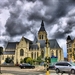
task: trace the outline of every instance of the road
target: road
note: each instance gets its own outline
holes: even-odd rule
[[[2,67],[2,73],[4,73],[4,75],[6,74],[6,75],[8,75],[8,74],[12,74],[12,75],[46,75],[45,71],[39,71],[35,69],[21,69],[17,67]],[[55,71],[50,71],[50,75],[58,75],[58,74],[55,73]],[[63,74],[63,75],[68,75],[68,74]],[[61,75],[60,73],[59,75]]]

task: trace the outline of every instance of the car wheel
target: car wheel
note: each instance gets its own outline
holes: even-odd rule
[[[21,68],[22,70],[22,67]]]
[[[58,68],[56,69],[56,73],[59,73],[60,72]]]
[[[72,74],[75,74],[75,70],[73,68],[71,71]]]
[[[34,69],[36,67],[31,68]]]

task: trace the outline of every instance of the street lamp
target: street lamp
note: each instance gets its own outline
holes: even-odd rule
[[[47,56],[46,66],[47,70],[46,68],[47,72],[46,70],[46,75],[50,75],[49,72],[49,59],[48,52],[48,48],[49,42],[47,38],[46,40],[46,44],[45,42],[46,46],[46,58]]]
[[[1,56],[3,53],[3,47],[0,47],[0,74],[1,72]]]

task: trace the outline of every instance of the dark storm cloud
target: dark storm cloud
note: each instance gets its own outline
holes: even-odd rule
[[[26,0],[29,2],[35,2],[37,0]]]
[[[22,24],[22,23],[19,19],[18,21],[12,20],[8,20],[8,22],[6,24],[6,31],[11,35],[9,36],[21,35],[27,32],[28,31],[30,31],[30,26],[26,25],[26,26]]]
[[[67,4],[70,4],[68,2],[60,0],[58,3],[57,0],[53,3],[53,0],[46,0],[48,1],[44,0],[40,0],[44,3],[45,6],[45,3],[49,5],[47,6],[46,7],[46,12],[44,9],[45,15],[43,17],[42,14],[38,12],[35,11],[36,7],[34,7],[33,11],[32,9],[33,12],[29,15],[28,19],[31,20],[39,20],[43,18],[46,23],[48,24],[52,23],[58,19],[56,18],[59,18],[66,15],[68,11],[66,10],[68,6]],[[40,7],[42,10],[44,6],[40,6]],[[51,16],[51,18],[47,17],[45,16]],[[40,10],[36,9],[38,10],[36,11],[42,11]]]
[[[68,10],[68,9],[71,5],[74,6],[75,0],[68,0],[62,1],[64,0],[26,0],[29,4],[29,2],[33,2],[35,4],[34,7],[33,6],[29,12],[25,10],[23,11],[29,13],[26,15],[26,13],[24,13],[25,15],[22,14],[23,17],[19,18],[22,12],[22,8],[16,4],[17,0],[8,0],[8,2],[6,2],[5,6],[7,6],[11,9],[12,9],[10,12],[10,16],[8,20],[7,21],[6,25],[5,25],[7,33],[11,36],[14,36],[23,34],[29,31],[32,33],[31,28],[33,27],[33,23],[30,24],[32,25],[27,24],[23,24],[22,20],[24,16],[25,17],[27,17],[24,19],[28,21],[31,22],[29,21],[39,22],[40,20],[40,23],[42,19],[43,19],[46,25],[52,26],[53,24],[58,22],[58,19],[62,18],[60,17],[65,17],[69,11]],[[58,38],[62,38],[67,34],[71,33],[72,31],[72,27],[69,25],[73,24],[71,25],[75,24],[71,21],[72,22],[68,22],[67,25],[67,31],[65,27],[64,32],[62,31],[57,30],[57,31],[54,35],[53,37]],[[26,1],[24,0],[19,0],[23,3]],[[36,5],[37,3],[37,1],[39,2],[38,5]],[[37,27],[36,25],[35,23],[35,27]],[[44,11],[44,16],[43,14]],[[42,13],[41,11],[42,9]],[[39,4],[40,3],[42,4]]]
[[[22,11],[22,8],[21,7],[17,5],[15,0],[9,0],[9,4],[11,5],[10,10],[10,16],[6,23],[5,28],[6,26],[6,33],[4,34],[9,34],[9,36],[14,37],[12,36],[21,35],[27,32],[28,31],[30,31],[30,27],[31,29],[30,24],[29,26],[26,22],[25,26],[22,22],[22,19],[19,18]]]
[[[73,1],[69,0],[64,0],[66,1],[60,0],[55,0],[53,3],[53,0],[39,0],[42,1],[45,6],[46,4],[46,9],[45,14],[46,15],[42,16],[41,13],[35,11],[36,7],[35,6],[33,10],[31,11],[33,11],[29,16],[28,18],[30,22],[30,20],[36,20],[34,21],[39,20],[43,18],[47,25],[50,25],[50,23],[55,23],[55,21],[57,21],[60,17],[64,17],[68,12],[68,9],[67,11],[68,7],[71,7],[69,5],[73,4],[74,1],[72,0]],[[44,6],[39,7],[42,9],[43,9]],[[51,18],[47,17],[45,16],[51,16]],[[37,11],[41,11],[39,10],[37,9]],[[31,1],[32,0],[30,0],[30,1]]]
[[[63,30],[63,27],[61,31],[60,32],[61,27],[59,27],[57,31],[56,31],[52,37],[59,39],[66,38],[66,36],[73,32],[73,31],[75,28],[75,18],[71,17],[73,18],[69,18],[68,22],[67,20],[67,25]],[[74,38],[74,36],[72,34],[71,36]],[[58,25],[60,26],[59,23]],[[74,29],[73,30],[73,28],[74,28]]]
[[[16,1],[18,0],[1,0],[0,3],[0,8],[8,7],[9,8],[11,6],[15,6],[16,5]]]
[[[69,28],[65,28],[67,29],[63,31],[65,32],[57,31],[56,32],[52,37],[57,38],[55,39],[60,39],[64,38],[62,39],[66,38],[66,34],[68,34],[72,32],[73,31]]]

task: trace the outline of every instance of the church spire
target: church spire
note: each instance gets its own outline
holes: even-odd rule
[[[42,19],[41,26],[44,26],[43,20]]]
[[[41,31],[45,31],[44,23],[42,19],[41,26],[39,32]]]
[[[47,37],[47,33],[45,29],[43,20],[42,19],[40,30],[39,28],[38,35],[38,40],[45,40]]]

